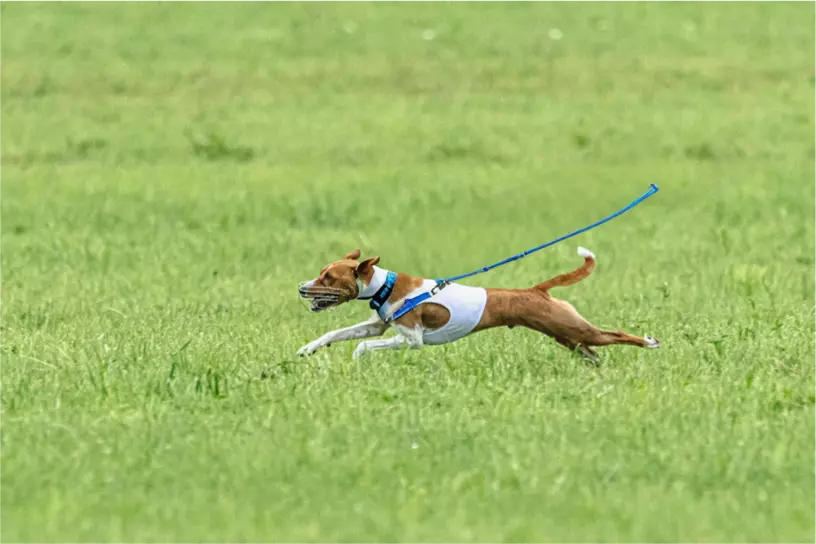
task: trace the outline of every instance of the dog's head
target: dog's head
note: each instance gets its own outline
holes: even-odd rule
[[[357,298],[362,290],[372,279],[374,272],[374,265],[380,261],[379,257],[370,258],[359,262],[360,250],[356,249],[345,256],[345,258],[328,264],[321,271],[318,278],[299,284],[299,294],[302,298],[311,299],[311,311],[318,312],[344,303]]]

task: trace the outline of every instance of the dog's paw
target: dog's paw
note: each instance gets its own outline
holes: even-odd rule
[[[352,359],[355,360],[359,359],[361,357],[368,351],[364,343],[360,343],[355,349],[352,355]]]
[[[581,344],[579,344],[576,348],[580,354],[584,359],[590,363],[595,366],[600,366],[601,362],[600,356],[594,351],[590,348]]]
[[[659,348],[660,346],[660,342],[656,339],[650,336],[646,336],[644,337],[645,343],[645,348],[651,348],[649,349]]]
[[[317,341],[313,341],[300,348],[297,352],[297,356],[309,356],[313,354],[322,347],[321,343]]]

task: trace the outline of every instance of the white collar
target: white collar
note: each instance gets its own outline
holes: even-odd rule
[[[358,291],[358,298],[371,298],[380,288],[385,282],[388,272],[389,271],[374,265],[373,267],[374,271],[371,280],[367,286],[363,286],[363,282],[359,278],[357,279]]]

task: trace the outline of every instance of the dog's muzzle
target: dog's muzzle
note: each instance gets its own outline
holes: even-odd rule
[[[350,299],[347,294],[340,290],[323,286],[315,285],[314,279],[313,281],[303,282],[298,287],[298,292],[301,298],[311,300],[310,311],[315,312],[319,312],[336,306]]]

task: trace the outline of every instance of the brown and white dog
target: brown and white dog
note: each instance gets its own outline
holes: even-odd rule
[[[471,333],[495,327],[527,327],[552,337],[560,344],[597,363],[599,359],[592,346],[623,344],[656,349],[661,343],[649,336],[641,337],[619,331],[600,330],[584,319],[571,304],[549,295],[552,288],[572,285],[588,277],[595,268],[595,256],[588,250],[579,247],[578,252],[584,259],[583,265],[571,272],[560,275],[527,289],[485,289],[452,283],[404,315],[387,323],[380,317],[396,310],[407,299],[429,290],[435,285],[434,281],[398,273],[384,307],[367,321],[345,328],[329,332],[300,348],[297,355],[309,355],[336,342],[381,336],[391,326],[398,332],[391,338],[362,341],[352,354],[355,359],[369,351],[408,348],[418,349],[427,344],[440,344],[454,341]],[[376,266],[380,259],[376,257],[358,262],[361,250],[355,250],[345,257],[324,267],[317,278],[299,285],[299,293],[302,298],[311,299],[311,310],[317,312],[352,300],[371,298],[375,293],[382,294],[388,271]]]

